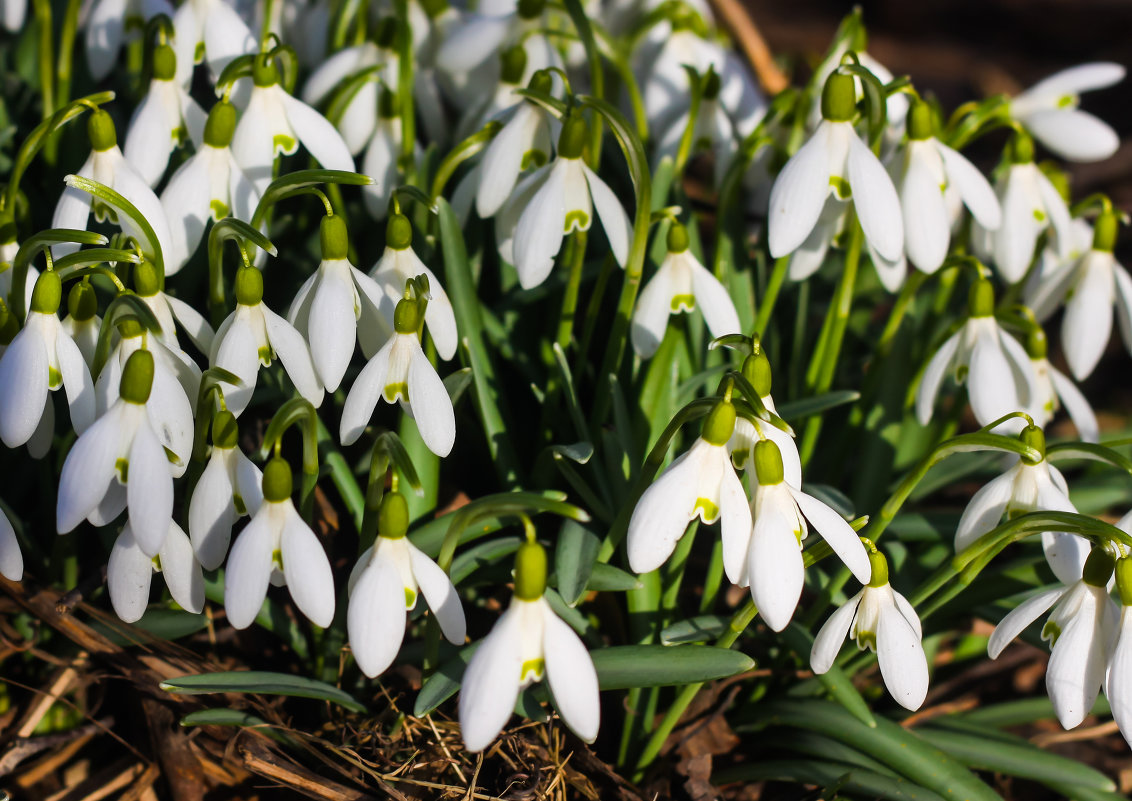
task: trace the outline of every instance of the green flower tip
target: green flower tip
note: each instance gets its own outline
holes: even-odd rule
[[[378,532],[381,537],[393,539],[403,538],[407,533],[409,522],[409,512],[407,502],[404,496],[396,492],[389,492],[384,495],[378,515]]]
[[[761,347],[757,353],[753,353],[745,359],[742,369],[743,376],[749,382],[761,399],[771,394],[772,384],[772,375],[769,361],[764,351]]]
[[[232,142],[237,121],[237,113],[234,105],[226,100],[222,100],[214,105],[209,113],[204,130],[204,142],[213,148],[227,148]]]
[[[386,246],[397,251],[408,249],[412,243],[412,227],[408,218],[402,214],[392,214],[387,224],[386,235]]]
[[[54,314],[58,311],[62,297],[62,286],[60,276],[55,271],[45,271],[39,276],[35,283],[31,300],[30,311],[48,314]]]
[[[573,114],[567,118],[563,126],[558,142],[558,157],[570,159],[576,159],[581,158],[588,132],[588,126],[584,118],[579,114]]]
[[[139,349],[130,355],[123,370],[119,388],[120,397],[125,401],[136,404],[145,404],[149,398],[152,387],[154,372],[154,361],[152,353],[145,349]]]
[[[99,109],[92,112],[88,120],[88,134],[92,149],[99,152],[103,152],[111,149],[117,145],[116,129],[112,117],[106,112]]]
[[[1028,134],[1022,131],[1016,131],[1007,146],[1007,157],[1012,164],[1027,164],[1033,162],[1034,158],[1034,148],[1032,139]]]
[[[212,425],[212,439],[214,446],[223,449],[231,449],[236,447],[239,433],[236,417],[230,411],[222,410],[215,415]]]
[[[68,301],[68,313],[74,322],[84,322],[93,318],[97,313],[97,298],[93,286],[85,282],[77,282],[69,292]]]
[[[929,103],[921,99],[914,99],[908,114],[907,128],[909,140],[925,140],[935,136],[935,116],[934,111]]]
[[[153,56],[153,77],[158,80],[165,81],[173,80],[176,70],[176,57],[173,48],[167,44],[163,44],[158,46],[154,49]]]
[[[689,247],[689,237],[686,227],[679,222],[673,221],[670,225],[666,239],[667,249],[669,253],[681,253],[687,251]]]
[[[321,251],[323,260],[338,260],[347,258],[349,245],[347,228],[343,218],[339,215],[327,215],[322,219],[320,227],[320,239]]]
[[[970,288],[968,297],[969,317],[990,317],[994,315],[995,302],[994,287],[990,281],[979,277]]]
[[[1019,438],[1023,444],[1037,451],[1041,456],[1040,460],[1035,461],[1022,456],[1023,462],[1032,465],[1037,464],[1044,460],[1046,443],[1044,432],[1039,426],[1029,425],[1020,432]]]
[[[1116,561],[1115,570],[1116,584],[1122,606],[1132,606],[1132,557],[1122,557]]]
[[[162,277],[156,266],[150,261],[146,259],[133,266],[133,282],[136,293],[142,297],[152,297],[162,290],[163,286]]]
[[[260,53],[255,58],[253,63],[252,74],[253,82],[256,87],[264,88],[272,86],[278,83],[278,72],[273,59],[266,54]]]
[[[547,569],[547,557],[545,549],[536,541],[528,541],[521,544],[516,554],[515,569],[515,597],[525,601],[533,601],[542,597],[546,589]]]
[[[508,84],[516,85],[520,83],[527,66],[527,55],[523,45],[517,45],[504,51],[501,57],[501,81]]]
[[[822,114],[825,119],[832,122],[845,122],[850,120],[856,115],[856,91],[853,76],[835,72],[829,76],[823,89],[821,105]]]
[[[417,332],[420,322],[420,313],[417,301],[408,299],[402,299],[396,304],[394,315],[394,328],[397,334],[413,334]]]
[[[277,503],[285,501],[290,499],[293,486],[292,472],[288,463],[280,457],[276,456],[271,459],[264,468],[262,484],[263,496],[266,501]]]
[[[727,401],[720,401],[710,412],[704,424],[701,437],[710,444],[717,446],[723,446],[729,441],[733,433],[736,419],[736,411],[734,405]]]
[[[869,586],[876,588],[883,587],[889,583],[889,573],[887,561],[883,554],[875,548],[869,551],[869,557],[871,574]]]
[[[1048,351],[1048,341],[1044,330],[1036,326],[1028,333],[1025,344],[1027,353],[1031,360],[1047,359]]]
[[[246,306],[254,306],[261,303],[263,295],[263,279],[261,271],[253,266],[243,266],[238,270],[235,283],[235,288],[237,303]]]
[[[546,0],[519,0],[518,7],[518,14],[521,19],[528,20],[534,19],[541,16],[546,6]]]
[[[780,449],[772,440],[760,440],[754,446],[754,460],[757,478],[760,485],[769,486],[781,483],[784,479],[784,469]]]
[[[1109,211],[1105,211],[1098,217],[1094,226],[1092,250],[1110,253],[1114,251],[1119,229],[1119,219],[1116,213]]]
[[[717,99],[721,88],[721,80],[714,68],[710,68],[703,82],[702,95],[702,99],[706,101],[713,101]]]
[[[1086,560],[1083,570],[1082,580],[1087,584],[1099,588],[1105,588],[1113,574],[1116,562],[1113,556],[1102,546],[1094,546]]]
[[[552,87],[552,80],[550,74],[545,70],[540,70],[532,76],[528,85],[528,89],[532,91],[544,94],[549,94]]]

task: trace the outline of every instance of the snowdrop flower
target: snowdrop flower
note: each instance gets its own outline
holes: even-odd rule
[[[1025,133],[1017,133],[1008,147],[1009,166],[998,180],[995,189],[1002,208],[1002,222],[997,231],[987,231],[977,220],[972,234],[976,250],[990,258],[1005,281],[1014,285],[1024,277],[1033,259],[1038,238],[1042,232],[1051,226],[1059,252],[1064,255],[1071,240],[1071,219],[1065,201],[1054,186],[1033,161],[1033,142]]]
[[[1050,364],[1047,357],[1048,344],[1044,332],[1038,328],[1030,333],[1026,345],[1034,375],[1036,395],[1027,399],[1026,410],[1037,426],[1042,427],[1052,420],[1059,409],[1063,407],[1070,417],[1082,441],[1095,443],[1099,441],[1099,425],[1095,414],[1090,404],[1071,379]]]
[[[380,310],[390,331],[394,328],[396,307],[403,295],[406,283],[411,279],[423,274],[428,280],[430,298],[425,311],[424,319],[441,359],[448,360],[455,356],[458,337],[455,316],[450,300],[433,272],[423,264],[412,248],[412,227],[408,218],[396,212],[388,221],[386,231],[386,246],[380,259],[369,274],[384,292],[383,302]]]
[[[1027,399],[1039,396],[1028,354],[1020,343],[998,325],[994,317],[994,289],[988,280],[980,278],[973,284],[969,293],[969,317],[960,329],[945,341],[932,357],[924,371],[916,395],[916,416],[923,426],[930,421],[934,404],[945,376],[951,375],[958,384],[966,382],[971,406],[980,425],[986,425],[1007,414],[1026,409]],[[1002,425],[1018,430],[1021,421],[1012,421]]]
[[[76,344],[88,368],[93,369],[96,348],[101,326],[101,319],[97,314],[97,297],[93,286],[85,281],[74,283],[68,295],[68,314],[60,323],[62,331]]]
[[[1132,741],[1132,643],[1132,613],[1128,613],[1132,605],[1132,558],[1124,556],[1116,561],[1115,575],[1120,604],[1120,615],[1116,627],[1116,638],[1109,660],[1105,682],[1105,694],[1111,706],[1113,717],[1126,740]],[[1126,532],[1132,529],[1132,512],[1122,518],[1116,525]]]
[[[995,660],[1008,644],[1049,608],[1054,607],[1041,631],[1042,639],[1051,642],[1051,655],[1046,672],[1047,692],[1061,725],[1067,729],[1078,726],[1090,711],[1105,680],[1106,665],[1111,645],[1117,632],[1118,614],[1115,602],[1109,597],[1107,586],[1113,574],[1114,560],[1102,547],[1095,547],[1089,555],[1081,578],[1040,593],[1022,603],[1004,617],[995,629],[988,643],[988,655]]]
[[[777,445],[772,440],[761,440],[754,446],[752,460],[755,468],[750,475],[753,500],[753,528],[743,536],[723,539],[723,561],[729,580],[740,586],[750,586],[752,597],[763,619],[772,630],[781,631],[789,624],[800,597],[805,577],[801,546],[808,534],[807,519],[863,585],[869,582],[870,562],[868,554],[850,525],[833,509],[784,480],[783,460]]]
[[[835,72],[849,51],[853,51],[859,64],[873,74],[882,86],[891,83],[895,77],[892,72],[866,51],[868,43],[864,26],[859,25],[852,37],[845,37],[836,43],[815,70],[810,82],[810,86],[824,85],[829,76]],[[885,115],[887,124],[885,132],[882,152],[888,152],[901,138],[910,106],[908,94],[896,92],[889,95],[885,101]],[[806,123],[812,129],[821,122],[821,110],[820,99],[815,98]],[[857,100],[864,98],[865,93],[861,78],[854,75],[855,96]]]
[[[168,532],[157,555],[146,555],[135,538],[128,522],[115,542],[109,558],[107,570],[107,583],[112,605],[116,614],[126,623],[133,623],[141,618],[148,604],[153,573],[162,573],[174,601],[187,611],[198,614],[204,609],[204,582],[200,563],[196,559],[188,537],[176,523],[170,522]]]
[[[17,231],[15,223],[10,214],[0,213],[0,240],[6,240],[0,242],[0,299],[6,302],[11,300],[13,273],[12,267],[19,249],[19,243],[16,238]],[[33,266],[29,264],[27,270],[25,283],[24,308],[29,308],[34,285],[39,275],[38,270]]]
[[[292,475],[290,465],[280,457],[274,457],[265,465],[262,487],[263,503],[233,544],[226,568],[224,606],[229,621],[235,629],[244,629],[251,625],[264,602],[269,583],[278,586],[286,585],[297,607],[313,623],[325,629],[332,623],[335,609],[335,594],[331,567],[318,537],[302,519],[291,501]]]
[[[115,127],[109,114],[101,109],[91,112],[88,120],[88,133],[92,148],[90,155],[77,174],[81,177],[94,180],[114,190],[135,206],[150,224],[157,239],[157,243],[147,243],[147,247],[160,249],[161,254],[170,251],[172,245],[169,225],[159,200],[148,184],[124,156],[118,145]],[[51,227],[86,230],[92,208],[92,195],[69,185],[63,192],[56,206]],[[125,226],[131,225],[125,221],[119,221],[117,211],[96,200],[93,204],[96,217],[100,221],[108,218]],[[65,243],[52,246],[52,253],[55,259],[79,249],[76,244]]]
[[[477,214],[484,219],[492,218],[504,205],[513,192],[521,174],[531,167],[538,168],[548,162],[552,151],[551,140],[552,120],[546,111],[534,101],[522,100],[515,107],[509,119],[487,147],[478,166],[479,176],[475,199]],[[547,73],[538,73],[530,82],[529,89],[549,94],[551,83]]]
[[[754,470],[753,457],[756,443],[764,439],[771,440],[778,447],[784,470],[784,480],[793,487],[800,487],[802,483],[800,458],[792,431],[786,431],[757,418],[753,421],[743,417],[738,417],[728,447],[733,465],[738,469]],[[753,353],[746,358],[742,367],[742,374],[758,395],[763,406],[771,413],[777,415],[775,404],[771,395],[772,379],[770,363],[762,346],[756,346]]]
[[[387,329],[380,312],[383,296],[381,288],[367,275],[354,267],[348,260],[348,238],[345,224],[340,216],[326,216],[321,223],[320,238],[323,259],[318,269],[300,288],[290,307],[287,319],[308,341],[317,376],[327,391],[333,392],[338,388],[354,351],[355,340],[359,340],[367,357],[376,353],[387,338]]]
[[[1009,106],[1011,115],[1023,125],[1042,144],[1061,157],[1071,161],[1086,162],[1103,160],[1113,155],[1119,146],[1119,136],[1109,125],[1092,115],[1079,109],[1080,92],[1106,88],[1122,81],[1125,75],[1125,68],[1119,64],[1108,62],[1094,62],[1063,70],[1041,81],[1011,100]]]
[[[212,328],[199,312],[189,304],[163,292],[165,278],[150,260],[144,259],[133,267],[133,281],[136,294],[152,311],[161,328],[159,340],[170,349],[183,352],[177,337],[178,326],[184,331],[194,345],[203,352],[208,352],[215,336]]]
[[[617,197],[604,181],[585,164],[581,157],[587,137],[587,123],[581,115],[572,115],[563,124],[555,160],[522,180],[496,219],[496,232],[501,256],[517,268],[520,285],[525,289],[536,287],[548,277],[566,234],[590,228],[595,207],[615,259],[623,268],[627,260],[632,226]]]
[[[1045,511],[1076,513],[1076,509],[1070,500],[1064,477],[1045,458],[1045,438],[1041,428],[1029,425],[1020,435],[1023,442],[1042,454],[1042,458],[1035,462],[1023,457],[1005,472],[976,492],[961,516],[955,536],[955,550],[961,551],[998,525],[1005,515],[1008,519],[1030,512]],[[1079,578],[1089,550],[1086,540],[1069,532],[1043,532],[1042,542],[1047,561],[1055,575],[1066,585]]]
[[[27,0],[0,0],[0,21],[5,29],[11,33],[16,34],[22,29],[26,15],[27,5]]]
[[[524,97],[515,94],[514,90],[524,88],[527,63],[527,53],[520,44],[503,50],[499,57],[500,69],[500,76],[494,91],[477,104],[468,109],[462,116],[457,126],[455,140],[461,141],[479,130],[491,120],[503,118],[508,111],[524,103]],[[548,73],[539,73],[541,82],[545,87],[538,90],[550,93],[551,81]]]
[[[641,358],[649,358],[655,353],[664,337],[670,314],[693,310],[699,306],[713,338],[740,332],[740,323],[736,309],[725,287],[696,258],[690,251],[688,233],[682,224],[672,221],[668,230],[666,243],[668,254],[653,277],[643,288],[632,320],[631,337],[634,349]]]
[[[362,672],[371,678],[378,676],[391,665],[401,647],[405,630],[405,613],[415,607],[419,594],[423,594],[445,637],[455,645],[463,645],[466,634],[465,616],[455,588],[446,573],[431,559],[411,543],[406,536],[409,519],[407,503],[400,493],[390,492],[384,496],[379,512],[378,535],[374,544],[363,553],[350,578],[347,626],[351,651]]]
[[[252,265],[238,269],[236,280],[236,308],[221,325],[210,352],[210,365],[228,370],[241,379],[243,385],[235,386],[222,382],[227,407],[235,416],[241,414],[250,402],[256,386],[259,369],[270,365],[277,355],[298,393],[316,407],[322,404],[324,392],[314,368],[306,341],[292,325],[269,309],[263,301],[263,280],[261,271]]]
[[[300,142],[323,168],[353,172],[354,161],[345,142],[335,128],[315,109],[288,94],[278,82],[278,72],[272,60],[261,54],[255,58],[252,76],[254,84],[247,107],[237,124],[231,146],[233,156],[261,196],[272,180],[274,162],[277,155],[295,153]],[[219,5],[224,0],[211,0]]]
[[[382,47],[370,41],[342,49],[326,60],[313,72],[305,83],[301,98],[303,102],[313,107],[319,105],[339,87],[361,71],[380,66],[379,76],[386,85],[396,86],[397,74],[395,65],[383,61],[383,51],[388,55],[396,28],[396,21],[386,18],[379,23],[376,36]],[[376,79],[364,81],[346,105],[336,126],[352,155],[358,155],[372,135],[376,125],[379,84]]]
[[[902,154],[897,155],[896,189],[900,197],[904,226],[905,251],[910,261],[924,273],[934,273],[946,258],[950,244],[952,221],[948,199],[949,191],[956,193],[982,226],[989,231],[1000,227],[1002,215],[998,200],[988,181],[967,159],[938,140],[934,133],[933,111],[928,103],[916,99],[908,116],[908,143]]]
[[[117,62],[122,45],[126,42],[137,38],[149,20],[160,14],[172,17],[174,13],[172,5],[166,0],[94,0],[86,24],[85,50],[88,67],[95,82],[100,82],[109,75]]]
[[[400,400],[403,409],[415,419],[425,445],[438,456],[447,456],[453,447],[456,431],[452,402],[443,383],[421,348],[418,332],[422,321],[418,301],[403,299],[396,306],[393,336],[360,372],[346,399],[341,418],[340,437],[344,445],[352,444],[360,437],[373,414],[379,398],[393,404]]]
[[[816,635],[811,654],[811,667],[816,674],[823,674],[831,668],[846,637],[855,639],[860,650],[868,649],[877,653],[882,677],[891,697],[908,710],[917,710],[925,700],[928,684],[928,667],[922,644],[922,631],[919,619],[914,609],[904,597],[890,587],[887,560],[875,549],[870,551],[871,579],[861,591],[832,614]]]
[[[372,178],[373,183],[362,187],[363,199],[368,213],[378,221],[386,219],[390,200],[400,181],[401,172],[399,162],[402,134],[399,100],[393,90],[381,89],[376,125],[366,147],[362,168],[366,174]]]
[[[585,646],[574,630],[557,616],[545,598],[547,562],[545,550],[535,541],[529,540],[521,545],[516,556],[514,596],[510,605],[472,656],[461,683],[458,711],[463,741],[468,751],[477,752],[486,748],[505,726],[522,689],[546,677],[556,707],[567,726],[584,741],[591,742],[596,738],[600,723],[599,685],[593,662]]]
[[[207,62],[213,84],[229,63],[239,56],[257,52],[257,42],[247,24],[226,0],[186,0],[177,10],[173,17],[177,82],[188,89],[191,82],[194,66],[203,56]]]
[[[189,534],[194,553],[204,568],[211,570],[219,567],[227,554],[233,526],[240,517],[256,514],[262,502],[262,473],[238,447],[238,427],[235,417],[230,411],[224,410],[215,415],[212,425],[213,448],[207,464],[196,485],[189,505],[188,518]]]
[[[703,523],[709,525],[721,519],[722,538],[725,545],[749,537],[752,525],[751,510],[741,483],[732,464],[726,447],[735,428],[736,410],[728,399],[717,404],[709,414],[700,436],[687,452],[675,460],[641,496],[632,514],[627,532],[627,549],[631,569],[637,573],[645,573],[660,567],[669,557],[692,519],[698,516]]]
[[[154,360],[150,351],[140,350],[132,354],[123,371],[118,401],[80,436],[67,455],[60,478],[57,505],[57,527],[60,534],[70,532],[85,518],[97,525],[106,525],[124,509],[128,509],[128,521],[135,540],[144,553],[153,557],[160,552],[172,523],[173,477],[165,451],[155,431],[151,392],[154,376]]]
[[[175,56],[172,46],[163,44],[156,47],[153,53],[153,76],[146,95],[136,109],[131,120],[124,150],[125,158],[151,187],[155,186],[164,174],[171,154],[187,137],[198,150],[204,133],[206,114],[181,84],[175,81]]]
[[[175,274],[193,256],[202,241],[209,218],[217,221],[229,215],[250,223],[261,195],[236,161],[230,148],[236,127],[236,109],[228,100],[221,100],[210,109],[204,128],[202,144],[195,154],[181,165],[171,178],[160,199],[171,228],[171,248],[163,254],[167,274]]]
[[[2,509],[0,509],[0,574],[9,580],[17,582],[22,579],[24,566],[22,552],[13,526]]]
[[[54,415],[49,393],[62,387],[66,393],[74,430],[81,434],[94,422],[95,412],[94,386],[89,370],[78,347],[63,328],[56,314],[61,300],[61,282],[58,273],[50,271],[42,274],[37,280],[25,326],[15,337],[0,358],[0,439],[11,449],[29,442],[42,424],[50,436],[54,429]],[[36,456],[43,456],[45,451],[40,450]]]
[[[823,120],[810,138],[782,169],[773,186],[769,203],[768,236],[771,255],[776,258],[788,255],[804,244],[821,217],[826,204],[852,199],[867,244],[886,261],[897,262],[902,258],[904,239],[899,199],[888,175],[876,157],[855,132],[852,121],[856,114],[853,77],[835,72],[825,84],[822,103]]]
[[[719,96],[721,85],[719,75],[711,67],[704,77],[702,95],[691,136],[691,155],[699,151],[709,151],[713,154],[715,187],[720,187],[738,149],[735,130],[730,118],[723,109]],[[683,138],[689,123],[690,112],[685,112],[676,118],[661,136],[658,142],[654,172],[665,158],[676,160]]]

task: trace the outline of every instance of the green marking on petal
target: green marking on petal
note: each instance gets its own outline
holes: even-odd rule
[[[162,446],[168,461],[174,465],[181,465],[182,463],[181,459],[170,449],[168,447]]]
[[[719,508],[710,500],[702,497],[697,498],[693,513],[699,513],[703,521],[707,524],[713,523],[718,519],[720,512]]]
[[[412,610],[415,606],[417,598],[417,593],[408,587],[404,588],[405,606],[407,610]]]
[[[956,383],[964,383],[969,371],[969,366],[965,365],[958,366],[956,373]]]
[[[178,147],[185,145],[189,140],[188,130],[183,126],[179,126],[171,132],[171,136],[176,142]]]
[[[118,475],[119,481],[122,484],[126,484],[128,480],[128,459],[120,458],[115,461],[115,469]]]
[[[272,551],[272,559],[273,567],[281,571],[283,570],[283,560],[280,548]]]
[[[395,403],[400,397],[408,401],[409,399],[408,387],[406,382],[390,383],[384,387],[382,394],[385,400],[390,403]]]
[[[153,566],[153,569],[159,572],[163,569],[162,568],[160,557],[160,553],[151,558],[151,562]]]
[[[1046,218],[1045,214],[1042,210],[1038,209],[1033,209],[1033,217],[1039,222],[1045,222]]]
[[[194,50],[194,54],[193,58],[195,63],[199,63],[203,60],[205,53],[205,46],[203,41],[198,42]]]
[[[258,356],[260,363],[264,366],[270,366],[274,358],[274,353],[270,347],[265,346],[258,349]]]
[[[693,147],[693,151],[710,150],[712,146],[712,141],[709,137],[701,137],[695,140]]]
[[[947,184],[942,182],[939,186],[939,187],[941,194],[945,193],[947,188]]]
[[[61,386],[62,382],[62,377],[60,372],[53,366],[49,366],[49,389],[54,390]]]
[[[218,200],[213,199],[210,203],[211,214],[214,220],[218,221],[229,215],[229,209],[227,205]]]
[[[520,682],[525,681],[528,675],[532,675],[535,680],[542,680],[545,668],[545,661],[541,658],[528,660],[523,663],[521,669]]]
[[[1075,106],[1076,102],[1075,98],[1071,95],[1063,95],[1057,100],[1057,108],[1070,108]]]
[[[297,144],[296,140],[292,137],[282,134],[276,134],[273,139],[273,145],[276,153],[285,153],[289,154],[295,151]]]
[[[737,469],[743,469],[748,461],[750,454],[750,450],[746,448],[738,448],[733,450],[731,456],[733,466]]]
[[[1044,641],[1048,640],[1052,647],[1061,635],[1061,628],[1054,620],[1048,620],[1043,627],[1041,633],[1041,639]]]
[[[548,157],[546,153],[537,149],[533,149],[525,152],[521,161],[521,171],[525,171],[529,169],[540,167],[547,163]]]
[[[695,309],[695,297],[691,294],[674,295],[670,303],[670,312],[677,313],[683,310],[691,312]]]
[[[829,182],[834,189],[839,199],[844,200],[848,200],[852,194],[850,186],[847,180],[843,177],[830,175]]]
[[[240,494],[238,492],[233,494],[233,503],[237,513],[241,516],[248,514],[247,508]]]
[[[876,648],[876,633],[871,631],[858,631],[858,632],[856,637],[859,649],[863,650],[866,648],[871,651],[875,652]]]
[[[567,213],[565,218],[564,229],[565,233],[569,233],[575,230],[583,230],[587,228],[589,224],[589,216],[584,212],[580,210],[576,210]]]

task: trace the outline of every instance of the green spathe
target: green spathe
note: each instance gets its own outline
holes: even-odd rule
[[[271,459],[264,468],[262,486],[264,499],[269,502],[279,503],[290,499],[293,485],[292,471],[288,463],[280,457],[276,456]]]
[[[889,573],[887,561],[883,554],[874,547],[868,553],[870,565],[870,576],[869,586],[875,588],[883,587],[889,583]]]
[[[140,349],[130,355],[123,370],[119,388],[119,395],[124,401],[141,405],[148,401],[152,387],[154,372],[154,357],[148,350]]]
[[[397,492],[389,492],[383,497],[378,518],[378,532],[381,537],[392,539],[399,539],[406,536],[409,523],[409,513],[407,501],[403,495]]]
[[[547,569],[547,557],[545,549],[536,541],[527,541],[522,544],[517,551],[514,571],[515,597],[525,601],[535,601],[542,597],[546,589]]]

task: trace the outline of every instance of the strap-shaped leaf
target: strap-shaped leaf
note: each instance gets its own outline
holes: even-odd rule
[[[69,175],[64,178],[67,185],[85,192],[113,209],[118,217],[118,222],[124,232],[135,240],[146,257],[156,265],[163,277],[165,271],[161,245],[150,223],[132,203],[115,190],[94,180],[76,175]]]
[[[343,690],[328,684],[305,677],[266,671],[233,671],[202,674],[192,674],[160,682],[161,689],[175,694],[252,693],[301,697],[328,701],[355,712],[365,712],[365,706]]]

